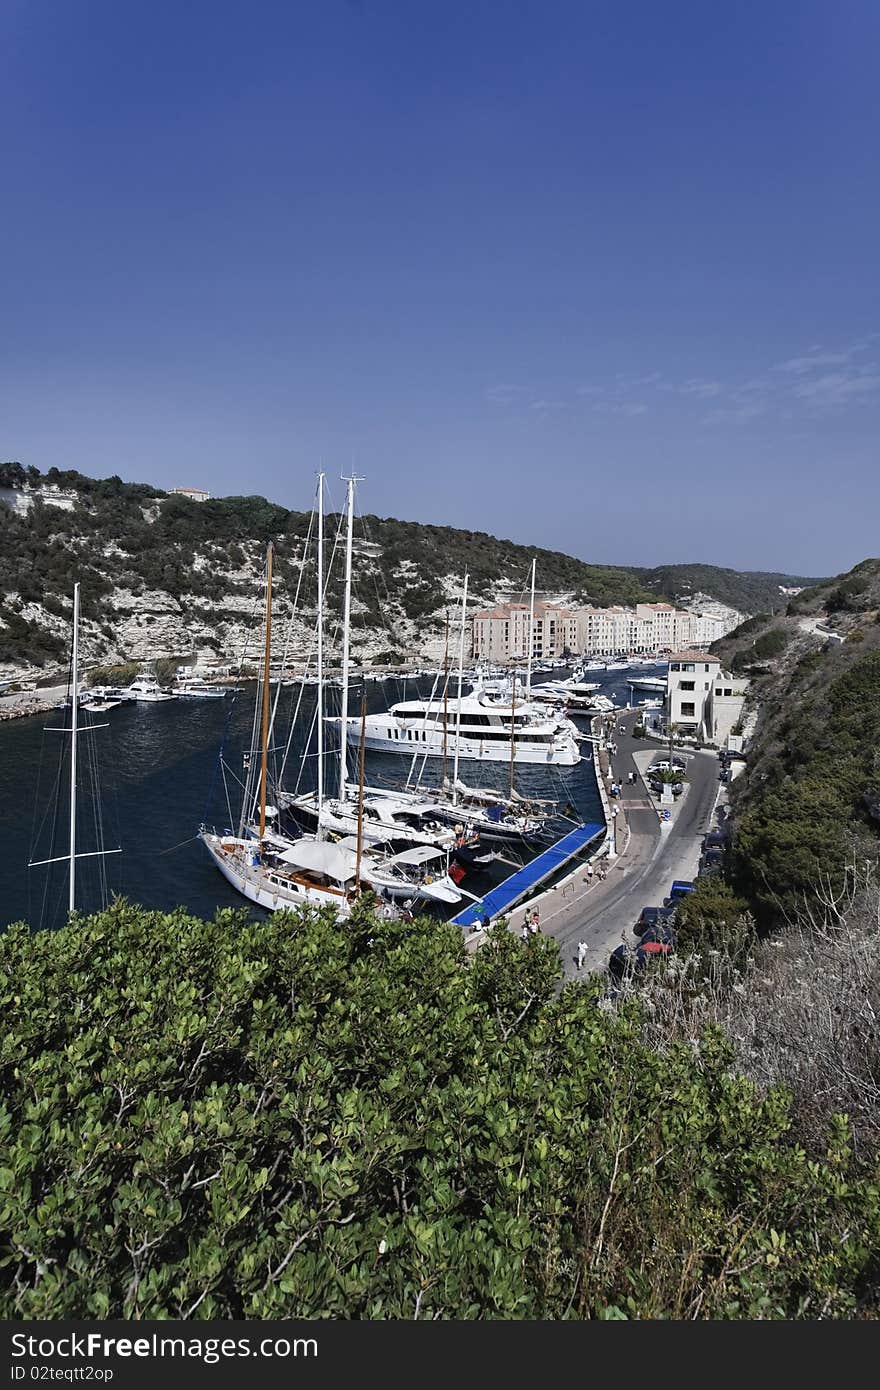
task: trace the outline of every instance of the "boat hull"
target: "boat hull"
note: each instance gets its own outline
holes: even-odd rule
[[[288,890],[261,882],[262,875],[247,872],[249,867],[245,865],[234,852],[223,850],[223,844],[233,843],[230,838],[203,833],[201,837],[217,868],[232,887],[248,900],[270,911],[282,911],[299,907],[324,908],[331,906],[340,918],[347,917],[350,911],[348,902],[343,895],[334,894],[299,884],[292,884]]]
[[[425,740],[392,739],[384,729],[373,733],[367,728],[364,739],[366,749],[376,752],[433,757],[453,756],[449,740],[444,751],[442,735],[429,732]],[[574,743],[529,745],[523,741],[517,741],[514,752],[514,763],[550,766],[575,766],[581,759],[580,751]],[[460,739],[459,759],[510,764],[511,750],[509,740],[484,739],[462,735]],[[356,746],[360,743],[360,731],[350,726],[347,732],[349,744]]]

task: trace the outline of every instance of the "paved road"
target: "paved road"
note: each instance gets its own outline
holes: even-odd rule
[[[702,836],[710,825],[712,809],[718,793],[718,760],[713,752],[685,754],[688,767],[688,788],[676,805],[668,828],[661,829],[656,807],[651,800],[641,776],[642,770],[665,751],[659,743],[633,739],[629,732],[638,715],[632,711],[618,720],[628,732],[613,734],[618,750],[610,762],[622,789],[622,806],[631,834],[626,852],[613,862],[604,881],[590,885],[579,875],[567,904],[561,895],[559,909],[542,910],[542,928],[558,942],[566,977],[576,977],[575,957],[578,941],[585,940],[589,948],[584,967],[585,971],[604,968],[611,950],[623,940],[634,940],[631,928],[644,905],[662,903],[674,878],[693,878],[697,870]],[[628,787],[625,781],[630,770],[638,772],[638,784]]]

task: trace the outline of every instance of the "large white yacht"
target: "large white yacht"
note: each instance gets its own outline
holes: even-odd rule
[[[366,715],[364,723],[365,747],[373,751],[405,753],[417,752],[424,756],[452,756],[456,743],[460,758],[573,767],[582,758],[571,722],[548,712],[539,716],[530,709],[512,705],[509,698],[484,689],[461,698],[460,713],[457,699],[446,706],[439,700],[409,700],[396,703],[386,712]],[[346,719],[348,743],[358,744],[361,733],[361,719],[356,717]]]

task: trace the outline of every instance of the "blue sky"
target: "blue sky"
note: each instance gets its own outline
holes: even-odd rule
[[[150,1],[0,0],[0,158],[4,206],[0,224],[0,457],[218,493],[261,492],[291,507],[309,507],[317,468],[363,473],[362,510],[472,528],[610,563],[708,562],[813,574],[836,572],[878,551],[880,364],[877,4],[872,0],[720,5],[672,0],[426,3],[422,0]]]

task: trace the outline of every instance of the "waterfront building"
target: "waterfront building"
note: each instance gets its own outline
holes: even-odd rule
[[[712,614],[679,610],[667,602],[640,603],[631,608],[620,606],[571,608],[545,600],[536,604],[532,636],[532,659],[561,658],[565,653],[589,656],[610,656],[622,653],[649,655],[672,650],[707,646],[737,623]],[[478,661],[501,662],[525,659],[528,653],[530,618],[527,603],[504,603],[477,613],[473,621],[473,655]]]
[[[723,671],[719,659],[701,650],[686,650],[671,654],[669,661],[665,713],[668,727],[670,723],[682,732],[722,746],[742,718],[748,682]]]

